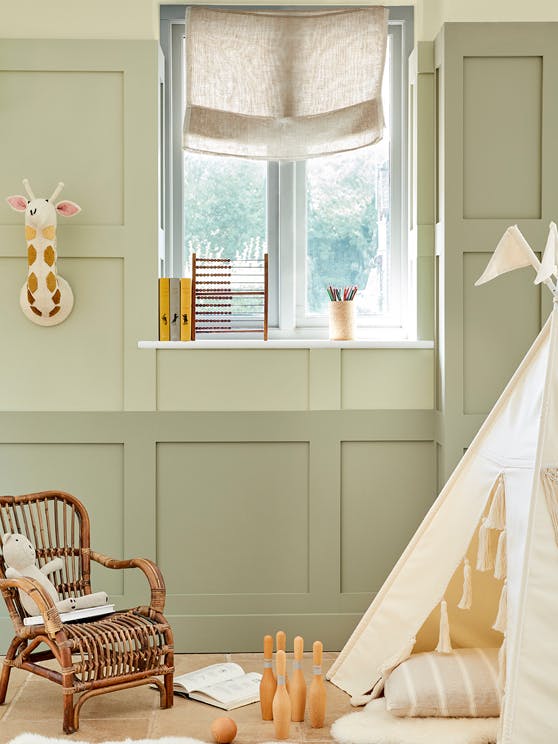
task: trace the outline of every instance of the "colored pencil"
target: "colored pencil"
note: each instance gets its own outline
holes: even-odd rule
[[[329,298],[331,302],[337,301],[341,301],[345,302],[352,301],[357,294],[358,288],[356,285],[343,287],[343,291],[339,288],[328,285],[326,289]]]

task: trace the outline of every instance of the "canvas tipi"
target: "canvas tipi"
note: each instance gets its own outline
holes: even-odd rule
[[[445,653],[453,647],[500,647],[502,708],[499,744],[550,744],[558,739],[558,509],[558,297],[554,278],[557,272],[558,233],[553,223],[541,264],[516,226],[507,229],[478,285],[512,269],[530,265],[537,271],[536,282],[544,282],[554,294],[553,312],[423,522],[328,673],[328,679],[351,695],[356,706],[382,693],[384,676],[413,652],[437,649]]]

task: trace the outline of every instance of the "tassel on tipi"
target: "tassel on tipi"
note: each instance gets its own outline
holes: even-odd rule
[[[483,518],[481,526],[479,530],[478,543],[478,548],[476,566],[477,570],[484,571],[492,570],[494,567],[494,557],[491,548],[491,537],[490,530],[487,524],[487,519]]]
[[[505,582],[502,588],[496,620],[492,626],[494,630],[505,634],[507,627],[507,582]]]
[[[497,580],[506,579],[507,569],[507,539],[506,530],[503,530],[499,536],[495,561],[494,576]]]
[[[493,488],[492,500],[486,523],[487,527],[491,529],[503,530],[505,527],[505,493],[504,480],[502,475],[500,475],[497,480]]]
[[[463,585],[462,596],[457,607],[460,609],[470,609],[472,604],[472,571],[469,560],[465,557],[463,572]]]
[[[447,601],[443,600],[440,604],[440,623],[438,644],[436,648],[436,652],[447,654],[453,651],[451,643],[447,605]]]

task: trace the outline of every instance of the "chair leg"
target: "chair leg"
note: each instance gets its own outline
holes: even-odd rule
[[[74,707],[74,678],[71,651],[69,647],[66,645],[60,649],[60,664],[62,668],[63,713],[63,730],[65,734],[71,734],[78,730],[78,715],[76,715]],[[56,638],[60,647],[62,639]]]
[[[162,703],[161,707],[164,709],[168,709],[173,707],[174,699],[173,676],[173,672],[164,675],[164,682],[165,692],[162,698]]]
[[[168,709],[173,707],[174,699],[174,673],[170,672],[164,675],[164,689],[165,687],[164,701],[162,701],[162,708]],[[165,633],[165,639],[168,647],[165,659],[165,665],[169,668],[174,669],[174,642],[172,629],[169,626]]]
[[[0,675],[0,705],[4,704],[6,697],[10,675],[11,673],[12,667],[10,663],[15,658],[17,650],[23,642],[20,638],[14,638],[11,643],[4,660],[2,671]]]
[[[76,732],[79,726],[79,722],[76,719],[74,711],[74,700],[72,694],[64,694],[64,705],[63,728],[64,734],[72,734]]]

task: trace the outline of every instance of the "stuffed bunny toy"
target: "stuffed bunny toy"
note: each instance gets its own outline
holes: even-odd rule
[[[108,598],[106,593],[102,592],[60,600],[56,588],[47,576],[55,571],[63,569],[62,559],[58,557],[50,561],[39,569],[36,563],[36,552],[34,546],[24,535],[5,533],[2,538],[3,554],[7,568],[5,572],[6,578],[17,578],[26,577],[36,580],[52,599],[59,612],[66,612],[78,609],[94,607],[107,604]],[[29,615],[33,616],[41,614],[37,605],[25,592],[20,591],[19,595],[22,606]]]

